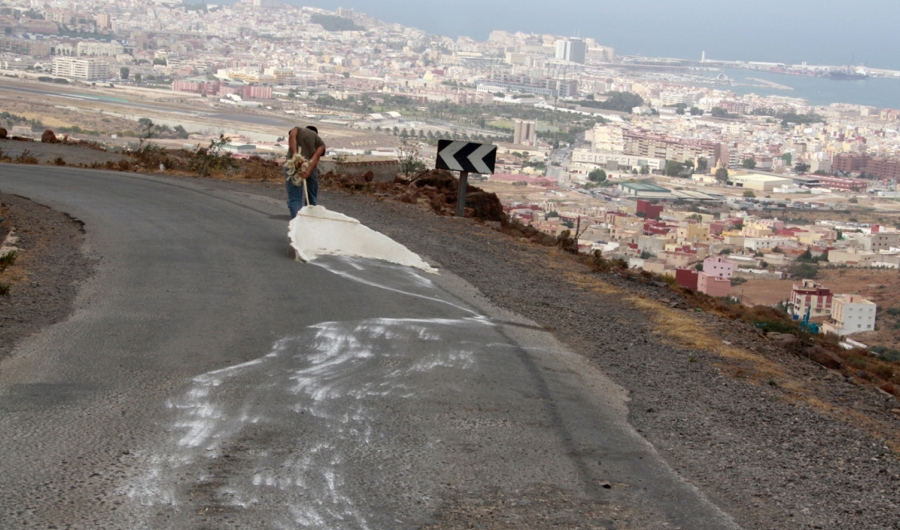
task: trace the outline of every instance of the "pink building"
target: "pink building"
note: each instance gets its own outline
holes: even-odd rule
[[[712,297],[724,297],[730,295],[731,286],[731,282],[730,278],[726,278],[720,277],[703,272],[698,272],[697,290]]]
[[[722,256],[707,257],[703,262],[703,272],[709,275],[729,279],[733,276],[736,263],[727,259]]]
[[[810,279],[803,279],[801,283],[795,283],[792,290],[791,297],[792,314],[802,317],[805,316],[807,309],[811,307],[810,312],[811,317],[825,316],[830,315],[832,310],[833,294],[829,289],[817,283]]]

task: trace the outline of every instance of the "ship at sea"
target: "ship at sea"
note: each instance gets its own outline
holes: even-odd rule
[[[837,69],[829,70],[827,77],[834,80],[863,80],[868,78],[869,76],[865,69],[861,68],[854,68],[845,66]]]

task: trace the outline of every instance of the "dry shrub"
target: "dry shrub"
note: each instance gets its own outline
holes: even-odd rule
[[[14,159],[14,162],[20,164],[38,164],[39,162],[37,158],[26,148],[23,152]]]
[[[326,188],[330,187],[343,189],[349,192],[371,194],[377,192],[381,198],[392,198],[398,201],[413,204],[421,203],[430,207],[436,214],[451,216],[456,214],[459,182],[450,172],[442,170],[422,171],[410,179],[398,175],[393,182],[373,182],[374,174],[370,171],[362,175],[348,175],[329,172],[320,175],[320,187]],[[498,197],[493,193],[488,193],[478,187],[469,185],[467,189],[465,211],[466,216],[486,221],[503,222],[506,217]],[[553,245],[556,239],[551,238],[546,244]]]
[[[59,166],[65,166],[66,162],[61,156],[57,156],[53,161],[53,164]]]
[[[282,165],[274,160],[267,160],[257,156],[252,156],[242,164],[237,164],[241,171],[241,176],[245,179],[266,181],[272,179],[283,178],[283,172]]]
[[[538,244],[545,246],[555,246],[557,241],[555,237],[541,232],[532,226],[523,224],[517,220],[510,220],[505,217],[501,224],[501,231],[505,234],[514,237],[527,239]]]

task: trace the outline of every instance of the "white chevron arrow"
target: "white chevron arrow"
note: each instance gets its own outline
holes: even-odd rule
[[[450,170],[461,171],[466,171],[457,161],[454,156],[454,154],[467,145],[467,142],[452,142],[439,153],[439,156]]]
[[[475,168],[475,173],[487,175],[492,173],[491,169],[484,163],[484,157],[497,147],[489,144],[483,144],[468,156],[468,159]]]

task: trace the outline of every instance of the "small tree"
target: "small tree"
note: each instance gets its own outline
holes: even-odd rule
[[[797,263],[791,267],[790,271],[793,277],[807,279],[813,279],[819,274],[819,267],[813,264],[807,263]]]
[[[715,173],[715,177],[717,181],[722,182],[727,182],[729,177],[729,173],[726,168],[722,167],[717,169]]]
[[[750,190],[747,190],[743,192],[743,197],[748,198],[755,198],[756,196],[754,192]]]
[[[640,174],[643,175],[647,175],[650,173],[650,169],[648,165],[642,165],[640,169]]]
[[[665,175],[670,176],[679,176],[685,165],[680,162],[669,160],[667,159],[665,167]]]
[[[137,121],[141,128],[141,131],[139,135],[139,143],[137,149],[138,152],[144,151],[145,143],[154,136],[154,124],[150,118],[141,118]]]
[[[412,174],[421,172],[426,169],[425,164],[419,158],[419,149],[417,145],[405,141],[398,148],[398,156],[400,164],[400,170],[407,179],[411,178]]]
[[[704,157],[699,157],[697,161],[697,168],[696,166],[697,171],[701,173],[705,173],[708,169],[708,159]]]
[[[749,159],[744,159],[742,162],[742,167],[746,169],[751,169],[749,170],[755,169],[756,165],[756,161],[752,158],[747,158]]]
[[[588,177],[591,182],[600,183],[607,181],[607,176],[606,172],[602,169],[594,169],[589,173]]]
[[[810,168],[810,164],[803,163],[797,162],[794,167],[795,171],[799,174],[803,174],[807,173]]]
[[[130,69],[127,67],[121,67],[120,70],[120,78],[124,80],[128,79],[130,73]]]

